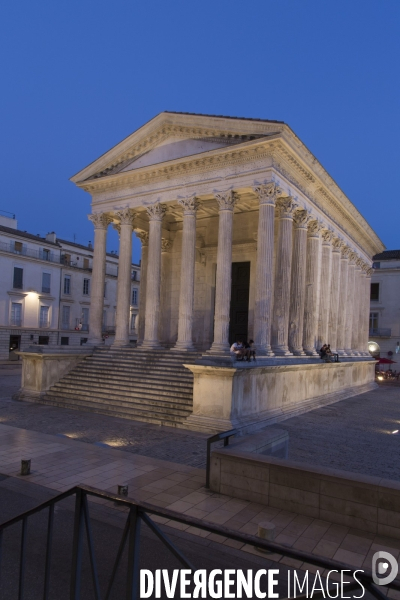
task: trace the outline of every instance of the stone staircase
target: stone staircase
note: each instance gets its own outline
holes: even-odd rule
[[[81,362],[49,390],[40,402],[46,404],[72,409],[94,412],[119,417],[178,427],[182,425],[192,411],[193,403],[193,375],[183,364],[193,364],[200,354],[196,352],[177,352],[168,350],[151,351],[140,348],[100,348],[95,350],[94,354]]]

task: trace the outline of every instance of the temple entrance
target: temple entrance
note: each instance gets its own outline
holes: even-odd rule
[[[247,341],[248,331],[249,292],[250,284],[250,262],[237,262],[232,264],[232,279],[231,296],[230,313],[229,340],[230,344],[238,340]]]

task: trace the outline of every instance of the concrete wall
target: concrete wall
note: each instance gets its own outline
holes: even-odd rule
[[[239,452],[228,448],[212,452],[210,487],[212,491],[278,508],[381,535],[400,538],[400,482],[365,476],[332,469],[314,467],[310,465],[244,452]]]

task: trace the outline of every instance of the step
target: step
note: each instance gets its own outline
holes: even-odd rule
[[[172,401],[183,401],[192,402],[192,394],[189,392],[178,392],[174,391],[161,393],[159,390],[154,391],[148,388],[124,390],[112,388],[106,389],[100,387],[98,390],[94,391],[90,385],[86,387],[66,384],[66,385],[55,384],[49,391],[73,393],[77,395],[94,396],[107,399],[111,399],[116,397],[137,398],[143,399],[144,402],[147,399],[165,401],[169,399]]]
[[[63,379],[70,376],[87,377],[110,377],[114,379],[123,378],[134,381],[146,378],[157,381],[169,382],[173,381],[179,382],[185,385],[193,386],[193,377],[191,373],[187,374],[183,372],[168,373],[162,372],[157,372],[153,370],[140,370],[110,369],[110,370],[86,367],[85,369],[75,369],[66,375]]]
[[[176,365],[151,365],[144,363],[123,363],[119,362],[111,365],[109,362],[103,364],[96,362],[82,362],[77,365],[74,370],[84,369],[86,368],[106,370],[114,370],[139,371],[143,372],[149,370],[158,372],[181,373],[193,378],[192,372],[184,367]]]
[[[132,381],[127,378],[121,378],[103,375],[101,376],[88,375],[84,377],[76,375],[68,375],[64,377],[62,381],[53,385],[70,385],[79,387],[90,384],[91,389],[108,387],[111,389],[116,386],[118,389],[130,391],[134,388],[141,388],[158,390],[183,392],[192,393],[193,386],[185,382],[177,382],[163,381],[148,377]]]
[[[136,399],[119,397],[116,399],[109,397],[103,398],[97,396],[94,399],[88,395],[75,394],[65,390],[61,391],[56,391],[50,390],[45,397],[52,397],[59,401],[67,401],[72,404],[78,404],[83,403],[89,406],[94,405],[102,405],[108,408],[112,406],[121,408],[130,412],[133,410],[154,410],[163,414],[179,415],[184,416],[192,412],[192,407],[191,403],[183,404],[176,403],[172,401],[167,401],[147,400],[143,401]]]
[[[153,410],[149,411],[135,408],[131,410],[123,409],[115,410],[115,406],[110,409],[100,404],[81,401],[80,403],[76,402],[56,400],[46,395],[40,402],[44,404],[49,404],[58,406],[64,408],[83,410],[91,410],[89,411],[125,418],[129,418],[133,420],[140,420],[149,422],[166,423],[182,423],[189,416],[190,412],[189,410],[185,416],[172,416],[162,412],[157,412]]]

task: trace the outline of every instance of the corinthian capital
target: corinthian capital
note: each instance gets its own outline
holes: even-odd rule
[[[105,213],[96,213],[88,215],[88,219],[93,223],[95,229],[107,229],[108,225],[112,222],[112,218],[109,214]]]
[[[277,199],[276,204],[280,218],[293,218],[295,210],[298,208],[298,204],[295,203],[293,198],[291,196]]]
[[[330,244],[334,238],[334,234],[332,230],[327,229],[323,229],[322,234],[323,243],[326,244]]]
[[[313,218],[306,209],[298,209],[294,211],[293,221],[294,219],[295,228],[300,229],[307,229],[308,225],[308,224]]]
[[[253,188],[253,191],[257,194],[260,204],[267,204],[275,206],[276,201],[278,197],[282,196],[282,189],[277,186],[273,181],[268,183],[262,184]]]
[[[171,248],[172,247],[172,243],[171,241],[164,238],[162,238],[161,241],[161,251],[164,252],[168,252]]]
[[[149,236],[150,235],[146,232],[141,230],[137,231],[135,231],[135,235],[140,239],[142,246],[142,248],[148,246]]]
[[[351,252],[352,251],[350,247],[349,247],[344,244],[342,248],[341,247],[341,252],[342,256],[344,259],[348,259]]]
[[[349,254],[350,263],[354,265],[356,263],[358,256],[356,252],[352,251]]]
[[[113,223],[112,225],[113,229],[115,229],[118,233],[119,236],[121,233],[121,227],[120,223]]]
[[[337,237],[334,237],[332,241],[333,251],[334,252],[340,252],[342,247],[344,246],[344,243],[342,239]]]
[[[189,197],[180,199],[179,198],[178,203],[182,206],[184,215],[195,215],[197,210],[200,205],[200,203],[198,199],[197,199],[195,195]]]
[[[371,277],[374,271],[374,269],[372,268],[368,268],[366,272],[367,277]]]
[[[364,261],[359,257],[356,260],[356,266],[361,269],[363,268]]]
[[[118,218],[120,226],[121,225],[128,225],[133,226],[133,223],[135,218],[135,214],[132,209],[128,208],[125,208],[115,212],[115,217]]]
[[[323,225],[320,221],[316,219],[313,219],[309,222],[308,227],[308,235],[311,237],[319,237],[320,233],[323,227]]]
[[[215,197],[218,203],[219,209],[220,211],[225,210],[233,211],[236,203],[238,199],[238,197],[232,190],[228,190],[228,191],[215,194]]]
[[[167,208],[165,204],[157,203],[150,206],[146,209],[149,216],[149,220],[152,221],[152,220],[157,221],[162,221],[163,218],[166,212]]]

